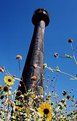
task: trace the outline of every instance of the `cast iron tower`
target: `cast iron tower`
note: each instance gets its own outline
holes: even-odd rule
[[[20,83],[20,87],[19,85],[18,90],[22,90],[21,91],[23,94],[30,89],[36,93],[36,95],[40,95],[39,85],[40,86],[43,88],[43,71],[44,55],[44,32],[45,28],[49,23],[49,17],[47,11],[43,9],[37,9],[34,13],[32,19],[32,23],[33,23],[35,27],[34,26],[34,31],[32,39],[29,50],[25,64],[22,74],[22,81]]]

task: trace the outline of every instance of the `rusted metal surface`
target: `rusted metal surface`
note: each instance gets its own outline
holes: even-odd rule
[[[40,85],[43,89],[43,71],[44,55],[44,35],[45,25],[46,27],[49,23],[49,17],[47,11],[46,11],[43,9],[39,9],[37,10],[36,10],[32,18],[32,21],[34,25],[35,26],[33,35],[29,49],[29,50],[26,61],[24,67],[22,74],[22,82],[19,82],[22,84],[17,88],[23,92],[21,93],[24,93],[30,89],[38,94],[37,95],[41,94],[40,93],[39,87]]]

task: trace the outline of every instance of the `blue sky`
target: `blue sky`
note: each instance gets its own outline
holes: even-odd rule
[[[20,76],[19,74],[18,67],[18,63],[16,59],[15,58],[17,54],[23,55],[22,56],[23,58],[21,62],[21,70],[23,70],[24,65],[28,51],[32,36],[34,28],[34,27],[31,21],[32,16],[34,11],[38,8],[44,8],[48,11],[50,18],[50,22],[48,27],[46,27],[44,41],[44,62],[49,66],[52,68],[56,68],[56,66],[59,66],[62,71],[66,72],[75,76],[77,73],[77,69],[76,65],[72,59],[61,58],[55,59],[53,56],[55,52],[59,53],[59,55],[64,56],[64,54],[68,54],[70,55],[72,54],[70,45],[68,42],[68,38],[71,37],[72,37],[73,41],[73,47],[74,45],[76,52],[77,50],[77,0],[0,0],[0,67],[3,66],[12,74],[17,74],[15,75]],[[55,73],[53,74],[47,71],[45,74],[45,76],[50,76],[50,78],[56,77],[56,89],[60,95],[63,89],[64,90],[71,90],[72,88],[74,89],[73,93],[77,99],[76,93],[77,91],[77,80],[69,80],[70,77],[61,74]],[[2,83],[4,75],[0,73],[0,83]],[[50,89],[52,88],[52,84],[49,88]]]

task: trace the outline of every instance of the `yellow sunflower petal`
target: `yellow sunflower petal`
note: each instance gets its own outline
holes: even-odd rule
[[[14,79],[10,76],[5,76],[4,78],[4,82],[8,85],[13,85],[14,83]]]
[[[43,116],[44,114],[42,109],[40,108],[37,109],[39,113]]]
[[[37,109],[39,113],[41,116],[45,116],[46,117],[46,121],[51,121],[52,117],[52,110],[51,105],[45,102],[43,102],[38,109]]]

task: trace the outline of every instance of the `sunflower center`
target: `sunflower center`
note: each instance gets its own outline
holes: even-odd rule
[[[8,82],[11,82],[11,79],[8,79]]]
[[[44,109],[44,114],[46,114],[46,116],[49,112],[49,110],[48,109]]]

